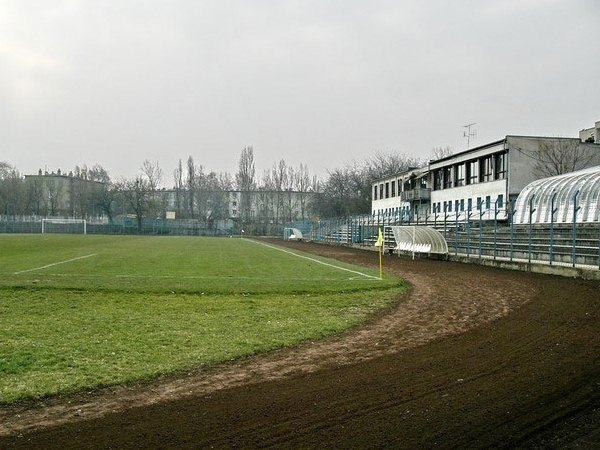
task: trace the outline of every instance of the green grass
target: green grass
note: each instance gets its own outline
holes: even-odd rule
[[[379,280],[325,265],[245,240],[224,238],[37,235],[0,235],[0,404],[154,377],[161,374],[224,361],[332,334],[362,321],[374,311],[383,307],[404,290],[402,281],[392,276]],[[377,275],[374,271],[319,258],[324,262],[373,276]],[[86,255],[94,256],[56,264]]]

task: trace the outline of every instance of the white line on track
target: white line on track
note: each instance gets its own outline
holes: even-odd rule
[[[374,276],[370,275],[357,271],[338,266],[328,263],[306,256],[295,253],[282,248],[267,244],[263,242],[252,240],[248,240],[246,241],[265,246],[269,248],[283,252],[301,258],[305,259],[333,268],[340,270],[349,272],[363,276],[369,278],[378,280],[381,278]]]
[[[92,257],[98,254],[95,253],[78,257],[62,261],[60,261],[39,267],[34,268],[15,272],[13,273],[14,275],[35,271],[40,270],[51,267],[71,262],[75,261]]]

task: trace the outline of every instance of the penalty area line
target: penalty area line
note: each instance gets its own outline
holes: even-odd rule
[[[51,267],[71,262],[88,258],[98,255],[95,253],[78,257],[62,261],[60,261],[42,266],[30,269],[19,271],[12,273],[15,275],[40,270]]]
[[[369,275],[361,272],[349,269],[332,264],[321,261],[317,259],[302,255],[296,253],[282,248],[261,242],[253,240],[247,240],[248,242],[252,242],[256,244],[265,246],[272,249],[276,250],[301,258],[309,260],[316,263],[340,270],[345,271],[366,277],[371,279],[380,280],[380,278],[376,276]]]

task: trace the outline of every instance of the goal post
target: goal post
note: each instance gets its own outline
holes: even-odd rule
[[[301,240],[303,239],[303,235],[301,231],[296,228],[286,227],[284,229],[284,237],[283,235],[284,240]]]
[[[42,221],[41,234],[53,233],[80,234],[87,235],[87,221],[84,219],[54,219],[44,218]]]

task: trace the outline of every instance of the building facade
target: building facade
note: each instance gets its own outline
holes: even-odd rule
[[[373,215],[397,216],[399,211],[410,211],[400,215],[400,219],[423,220],[506,220],[521,190],[531,182],[550,175],[555,171],[562,173],[600,165],[600,145],[575,138],[559,138],[509,135],[502,139],[430,162],[426,167],[393,175],[375,181],[372,186],[372,211]]]
[[[25,180],[28,212],[33,215],[46,216],[74,217],[81,218],[101,217],[103,213],[102,209],[97,206],[97,194],[106,188],[106,183],[88,179],[81,176],[76,176],[71,172],[67,175],[63,174],[60,169],[56,172],[45,172],[39,171],[37,175],[24,175]]]

